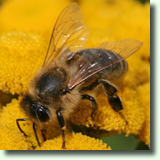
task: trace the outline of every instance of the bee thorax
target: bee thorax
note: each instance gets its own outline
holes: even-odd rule
[[[62,68],[56,67],[52,69],[42,75],[37,82],[35,87],[38,95],[41,98],[50,97],[57,98],[59,97],[61,90],[62,89],[66,79],[66,73]]]

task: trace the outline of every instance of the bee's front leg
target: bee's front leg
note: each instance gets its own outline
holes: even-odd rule
[[[47,139],[47,129],[42,129],[41,131],[43,138],[44,141],[48,140]]]
[[[66,126],[65,125],[65,121],[62,114],[61,115],[60,110],[57,110],[56,112],[59,124],[60,128],[61,128],[62,136],[62,142],[63,140],[62,148],[65,149],[65,132]]]
[[[19,124],[19,121],[23,121],[30,120],[28,118],[25,118],[21,119],[16,119],[16,122],[19,129],[24,135],[24,136],[28,137],[27,136],[21,128]]]
[[[40,148],[41,146],[41,145],[38,138],[35,126],[35,123],[33,123],[33,130],[35,134],[36,139],[39,146]]]

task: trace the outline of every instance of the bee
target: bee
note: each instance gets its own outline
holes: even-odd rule
[[[35,126],[37,126],[41,128],[44,139],[45,141],[47,138],[47,127],[57,121],[60,127],[62,134],[62,139],[63,141],[62,148],[65,148],[65,139],[66,121],[78,105],[81,100],[89,100],[92,105],[92,112],[91,117],[93,118],[98,106],[94,97],[89,94],[93,89],[102,84],[110,105],[118,113],[124,108],[121,100],[117,93],[117,86],[112,83],[113,81],[122,77],[126,74],[128,68],[125,59],[140,49],[143,43],[137,40],[129,39],[113,42],[105,42],[99,45],[98,47],[85,49],[83,48],[88,38],[88,28],[83,22],[83,18],[80,7],[76,3],[72,3],[64,9],[59,16],[53,29],[47,53],[42,66],[37,72],[31,81],[28,89],[20,103],[20,107],[25,113],[28,118],[17,119],[17,126],[24,135],[27,136],[20,127],[19,121],[29,120],[33,122],[33,128],[38,143],[40,147],[39,139],[38,139]]]

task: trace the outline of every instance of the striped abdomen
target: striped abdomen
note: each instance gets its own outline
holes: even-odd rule
[[[125,60],[123,60],[121,56],[112,51],[101,49],[95,48],[91,48],[93,49],[88,49],[82,50],[78,52],[70,59],[68,59],[67,63],[69,66],[70,67],[74,67],[75,65],[79,66],[78,65],[81,64],[78,69],[78,70],[82,69],[85,70],[86,74],[96,73],[88,79],[95,78],[95,76],[100,79],[106,79],[111,81],[120,78],[127,72],[128,66]],[[95,71],[101,70],[99,69],[103,69],[100,71],[95,73]]]

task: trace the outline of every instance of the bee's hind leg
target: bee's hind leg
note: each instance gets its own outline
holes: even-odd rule
[[[121,111],[123,109],[123,105],[121,100],[118,96],[117,94],[117,90],[115,86],[106,81],[102,80],[99,80],[99,83],[103,84],[103,86],[105,90],[109,103],[113,109],[121,115],[125,120],[126,124],[128,124],[127,120],[125,118],[121,113],[122,112],[118,112]]]
[[[93,97],[89,95],[85,94],[81,96],[83,97],[80,99],[84,100],[88,100],[92,102],[92,111],[91,115],[93,122],[93,126],[95,126],[95,123],[93,118],[94,116],[95,111],[99,108],[98,107],[97,103],[94,98],[95,97]]]

